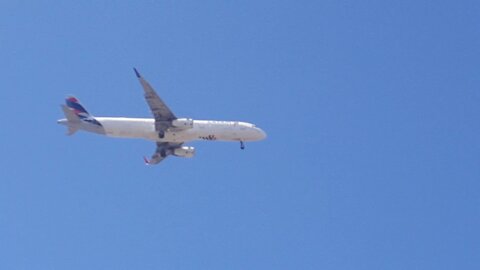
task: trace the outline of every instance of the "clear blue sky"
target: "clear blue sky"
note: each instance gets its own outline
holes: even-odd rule
[[[480,54],[479,1],[168,1],[3,1],[0,5],[0,116],[2,121],[0,171],[0,269],[480,269],[480,91],[479,66]],[[59,105],[67,94],[75,94],[92,114],[102,116],[151,116],[132,69],[135,65],[177,115],[201,119],[242,120],[255,123],[268,132],[268,140],[249,144],[243,152],[236,143],[193,142],[198,154],[194,159],[170,158],[155,167],[145,167],[141,156],[153,154],[154,144],[146,141],[112,139],[83,132],[69,138],[55,120],[63,117]]]

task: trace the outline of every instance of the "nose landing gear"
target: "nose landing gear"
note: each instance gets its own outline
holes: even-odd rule
[[[243,151],[245,149],[245,145],[243,141],[240,141],[240,147]]]

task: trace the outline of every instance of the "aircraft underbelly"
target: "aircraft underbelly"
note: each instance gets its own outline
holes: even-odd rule
[[[184,130],[177,132],[173,132],[173,134],[169,134],[172,136],[166,136],[166,139],[174,139],[177,141],[181,142],[197,140],[210,140],[215,141],[213,140],[224,141],[230,141],[235,140],[235,135],[233,131],[229,129],[225,128],[217,127],[198,127],[198,126],[191,129]]]
[[[106,135],[111,137],[126,138],[142,138],[146,139],[155,140],[157,136],[157,134],[154,129],[153,122],[137,120],[131,121],[119,119],[113,119],[115,120],[107,119],[100,119],[100,121],[104,127]]]

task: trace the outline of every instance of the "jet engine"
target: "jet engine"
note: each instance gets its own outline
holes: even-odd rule
[[[183,146],[181,147],[175,148],[173,151],[173,155],[180,157],[190,158],[194,156],[195,154],[195,148],[193,147],[187,146]]]
[[[193,119],[187,118],[180,118],[172,121],[172,126],[177,127],[175,128],[188,129],[193,128]]]

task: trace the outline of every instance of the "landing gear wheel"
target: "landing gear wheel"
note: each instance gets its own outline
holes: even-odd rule
[[[163,139],[165,136],[165,132],[163,131],[159,131],[158,134],[160,139]]]
[[[240,147],[243,151],[245,149],[245,145],[243,141],[240,141]]]

